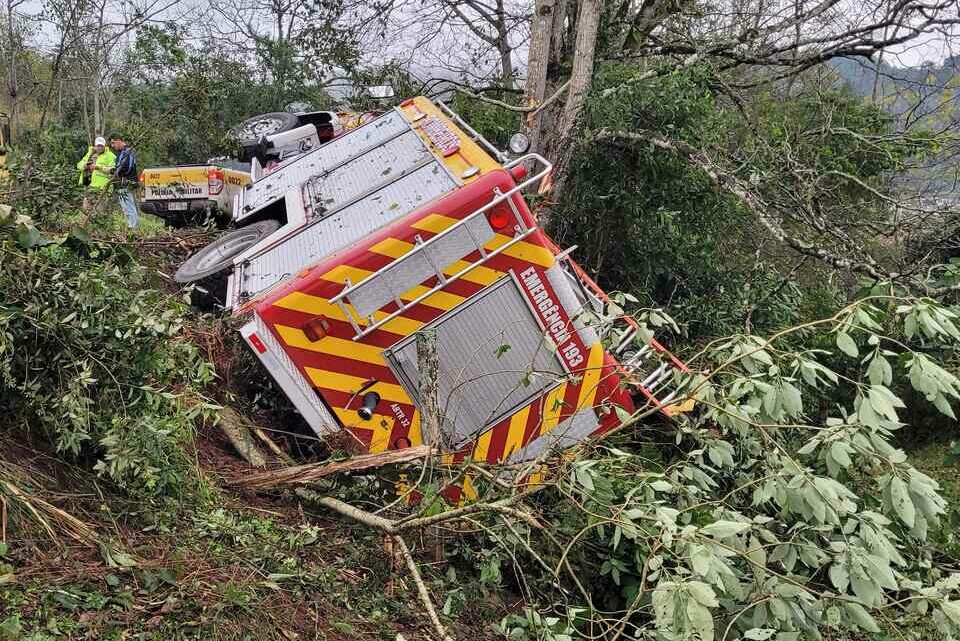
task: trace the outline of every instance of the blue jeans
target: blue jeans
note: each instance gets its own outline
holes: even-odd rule
[[[132,191],[127,189],[118,189],[117,192],[119,203],[127,218],[128,228],[136,228],[139,223],[139,211]]]

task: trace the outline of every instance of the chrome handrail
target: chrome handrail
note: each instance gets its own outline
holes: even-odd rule
[[[448,278],[442,274],[442,266],[437,268],[438,284],[405,305],[399,305],[396,311],[362,329],[345,303],[350,294],[372,280],[381,276],[399,262],[403,261],[434,244],[494,207],[508,200],[528,186],[546,177],[553,169],[552,164],[540,155],[531,152],[505,165],[506,169],[531,160],[542,164],[544,168],[502,194],[496,189],[494,198],[488,203],[463,218],[455,224],[424,242],[416,244],[415,248],[355,284],[346,282],[344,289],[329,301],[338,305],[357,333],[352,340],[358,340],[397,317],[406,310],[416,305],[475,268],[480,266],[533,233],[538,227],[527,227],[519,211],[512,207],[512,211],[519,226],[520,233],[505,244],[493,251],[485,252],[482,245],[476,244],[482,257]],[[368,321],[374,321],[371,315]]]

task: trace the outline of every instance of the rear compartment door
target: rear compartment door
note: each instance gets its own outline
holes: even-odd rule
[[[568,374],[545,337],[544,332],[513,277],[507,276],[430,325],[436,330],[439,361],[439,404],[444,419],[442,429],[450,444],[460,445],[470,440],[488,426],[507,416],[556,385]],[[414,334],[384,352],[386,359],[410,396],[418,401],[419,372]]]

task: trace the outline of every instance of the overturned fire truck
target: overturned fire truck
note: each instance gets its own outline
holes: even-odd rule
[[[370,454],[422,444],[416,335],[422,329],[434,329],[439,360],[439,399],[443,440],[455,461],[465,457],[490,463],[526,461],[613,429],[638,403],[672,413],[674,370],[685,366],[655,342],[632,348],[638,327],[632,322],[609,343],[586,319],[605,305],[606,295],[539,228],[522,195],[548,177],[552,165],[535,153],[509,159],[445,106],[417,96],[379,117],[258,177],[237,196],[232,212],[237,228],[190,258],[177,273],[177,280],[206,289],[243,320],[242,336],[312,429],[321,436],[347,429]]]

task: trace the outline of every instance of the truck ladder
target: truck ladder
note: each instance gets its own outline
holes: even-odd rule
[[[505,192],[495,189],[492,200],[447,229],[426,241],[417,236],[415,247],[399,258],[356,284],[346,280],[344,289],[329,302],[337,304],[355,331],[354,341],[359,340],[476,268],[520,242],[536,231],[537,227],[527,225],[512,197],[528,186],[546,177],[553,167],[546,159],[536,154],[528,154],[504,165],[505,170],[532,160],[544,166],[537,173]],[[503,202],[508,204],[515,221],[513,239],[489,252],[485,247],[494,237],[494,232],[484,217],[485,213]],[[443,272],[448,266],[476,250],[481,257],[449,277]],[[401,300],[402,295],[431,277],[436,277],[437,284],[410,301]],[[377,320],[374,314],[390,302],[396,303],[397,310]],[[367,322],[367,327],[361,327],[356,315]]]

